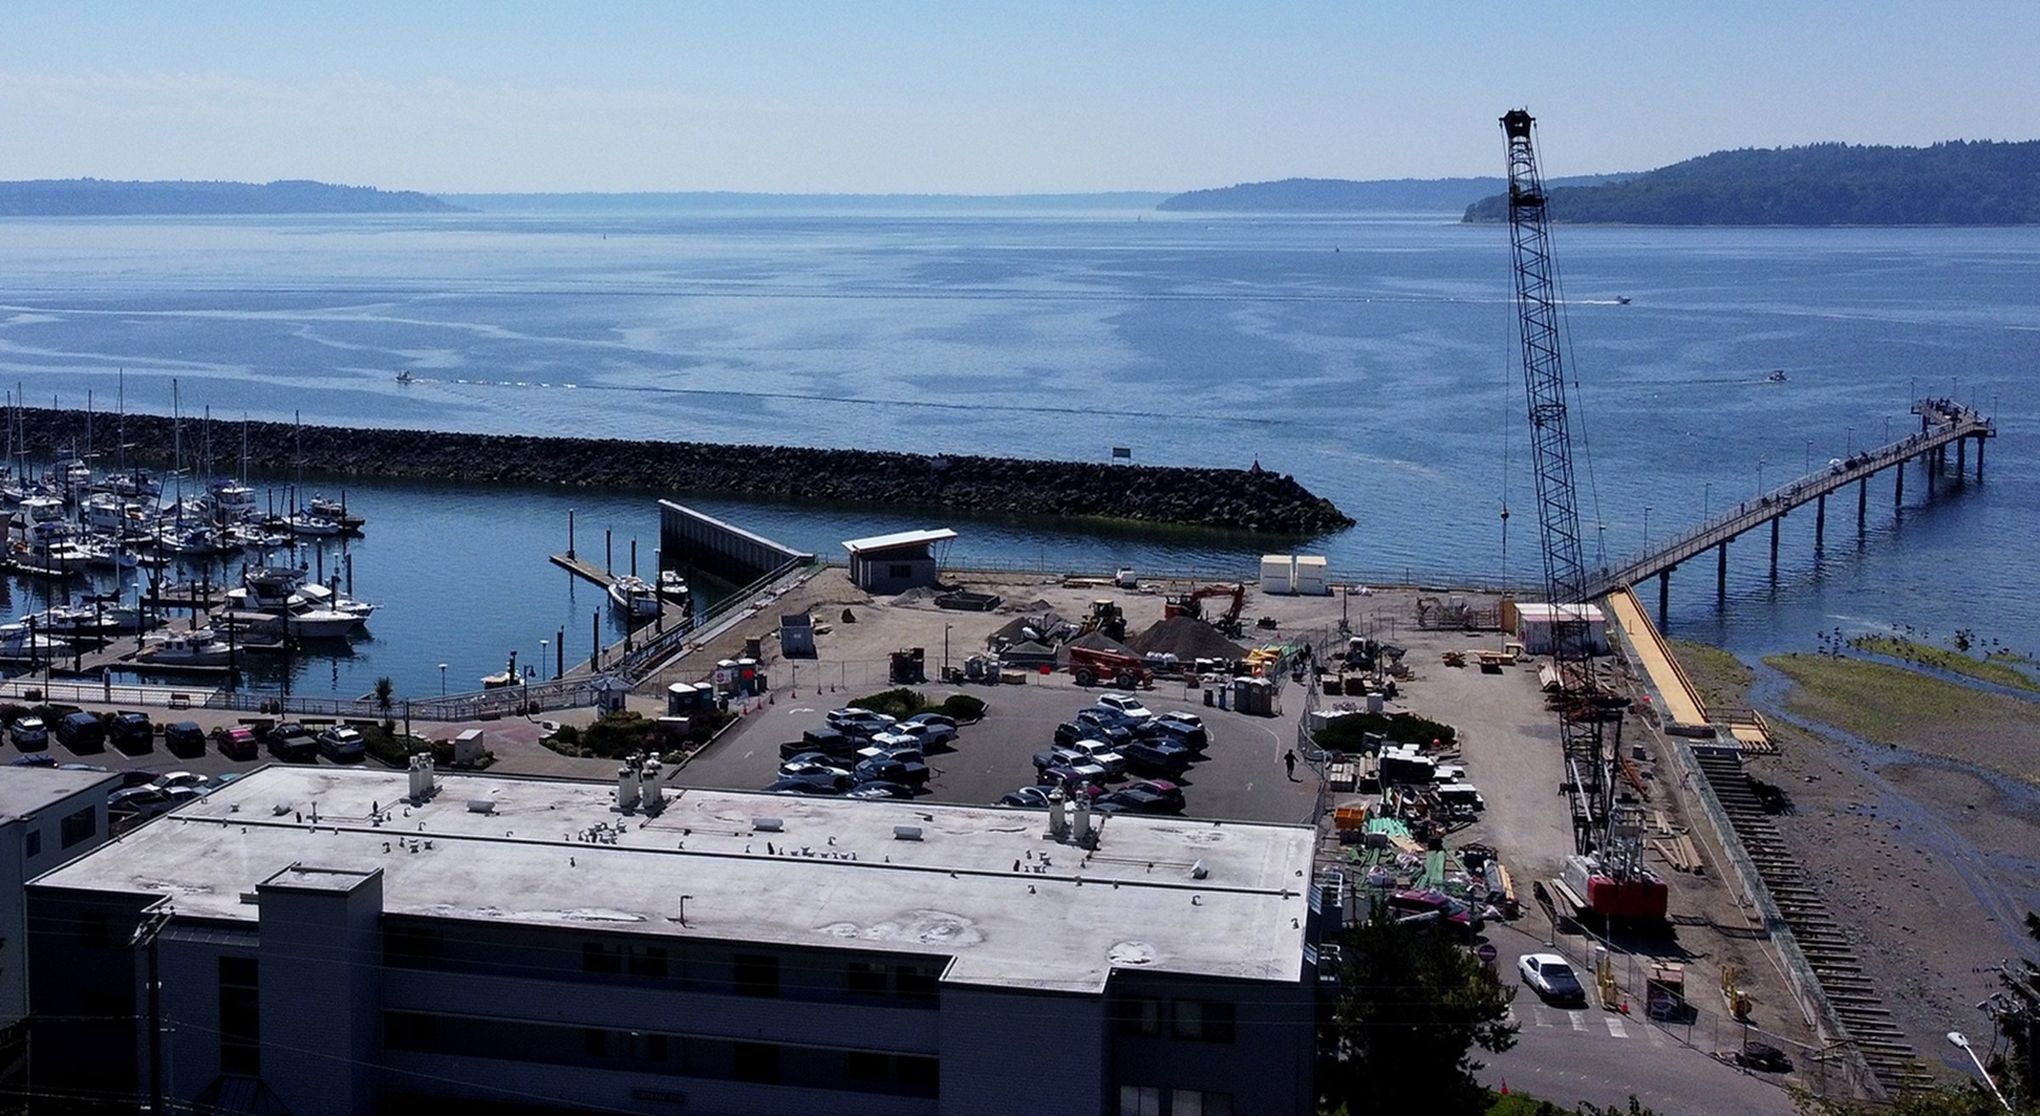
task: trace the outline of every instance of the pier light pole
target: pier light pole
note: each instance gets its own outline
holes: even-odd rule
[[[1845,456],[1853,456],[1853,425],[1846,427],[1847,433],[1847,440],[1845,452]]]
[[[445,697],[447,693],[446,672],[449,664],[442,662],[437,664],[441,677],[442,687],[442,697]]]
[[[1650,545],[1650,537],[1649,526],[1650,514],[1653,509],[1651,505],[1644,505],[1643,532],[1644,550],[1648,552]]]
[[[1890,416],[1884,416],[1884,441],[1887,445],[1890,441],[1889,426],[1890,428]]]
[[[546,639],[540,639],[540,654],[537,661],[538,669],[542,671],[548,657],[547,652],[550,647],[550,640]]]
[[[1765,463],[1764,459],[1760,457],[1757,463],[1756,470],[1757,483],[1756,484],[1756,493],[1759,498],[1763,495],[1763,471]]]
[[[1703,482],[1703,522],[1705,522],[1710,514],[1711,500],[1711,482]]]
[[[1813,443],[1811,439],[1807,439],[1805,443],[1805,457],[1803,469],[1803,473],[1811,473],[1812,469],[1811,457],[1812,453]]]

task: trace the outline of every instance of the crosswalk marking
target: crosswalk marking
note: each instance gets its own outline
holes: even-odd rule
[[[1540,1006],[1533,1006],[1532,1010],[1534,1015],[1535,1026],[1542,1028],[1550,1028],[1552,1024],[1545,1009]]]
[[[1570,1019],[1573,1030],[1583,1032],[1587,1030],[1585,1022],[1585,1015],[1584,1011],[1575,1010],[1566,1012]]]
[[[1603,1017],[1611,1037],[1618,1039],[1624,1039],[1628,1038],[1626,1029],[1621,1019],[1613,1014]]]

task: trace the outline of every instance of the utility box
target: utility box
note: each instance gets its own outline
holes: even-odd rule
[[[782,658],[813,658],[817,655],[812,617],[809,613],[782,615],[779,629]]]
[[[453,763],[457,766],[471,766],[481,762],[486,754],[484,730],[478,729],[468,729],[458,734],[453,740]]]

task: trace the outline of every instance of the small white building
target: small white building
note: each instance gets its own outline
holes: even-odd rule
[[[1293,590],[1297,595],[1318,596],[1329,595],[1331,591],[1327,559],[1320,555],[1297,555],[1294,562]]]
[[[858,587],[876,595],[896,594],[915,588],[938,584],[940,564],[932,549],[937,545],[949,543],[957,537],[955,530],[939,529],[906,531],[846,541],[842,544],[848,553],[850,581]]]
[[[1605,617],[1601,609],[1595,605],[1558,606],[1547,603],[1520,603],[1515,606],[1515,635],[1523,643],[1525,651],[1531,654],[1548,654],[1552,651],[1554,626],[1563,616],[1585,621],[1588,650],[1593,654],[1605,654],[1609,650]]]
[[[1261,590],[1264,594],[1277,595],[1288,595],[1295,592],[1295,561],[1293,555],[1280,554],[1276,555],[1264,555],[1261,560]]]

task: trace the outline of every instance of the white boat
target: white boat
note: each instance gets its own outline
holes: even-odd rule
[[[284,614],[290,633],[302,639],[324,639],[343,638],[351,633],[361,625],[363,618],[350,612],[312,607],[308,607]]]
[[[70,649],[68,643],[61,639],[45,634],[39,625],[32,633],[27,623],[8,623],[0,626],[0,658],[14,659],[45,658],[69,654]]]
[[[687,581],[677,570],[662,570],[658,577],[657,590],[660,597],[673,602],[685,602],[688,598],[690,590]]]
[[[254,490],[235,480],[228,479],[213,481],[208,487],[207,499],[214,514],[224,523],[237,524],[255,517],[257,512]]]
[[[309,511],[301,511],[291,516],[288,521],[289,529],[293,534],[303,536],[336,536],[342,533],[343,527],[338,521],[314,514]]]
[[[26,523],[57,521],[65,518],[65,503],[62,498],[52,495],[35,494],[26,496],[20,502],[16,520]]]
[[[192,667],[223,666],[229,663],[234,652],[233,646],[219,639],[210,627],[192,631],[171,633],[152,640],[135,657],[136,661],[147,665],[167,667]]]
[[[94,538],[77,545],[84,554],[84,564],[91,569],[119,572],[135,569],[138,563],[137,556],[131,551],[113,541]]]
[[[96,533],[134,539],[146,537],[149,533],[145,514],[141,504],[110,493],[96,493],[87,498],[80,506],[80,522],[88,529]]]
[[[136,607],[113,604],[79,604],[59,605],[22,617],[17,623],[25,627],[32,621],[37,632],[59,637],[76,637],[133,632],[140,620]]]
[[[659,615],[662,606],[656,591],[651,584],[636,576],[627,575],[612,582],[607,591],[613,603],[634,618],[643,618]]]
[[[162,483],[144,470],[136,469],[126,473],[115,474],[111,479],[112,492],[119,496],[137,499],[152,499],[162,496]]]
[[[182,528],[166,527],[158,537],[158,550],[171,554],[196,557],[216,553],[219,548],[217,535],[209,528],[200,526]]]

